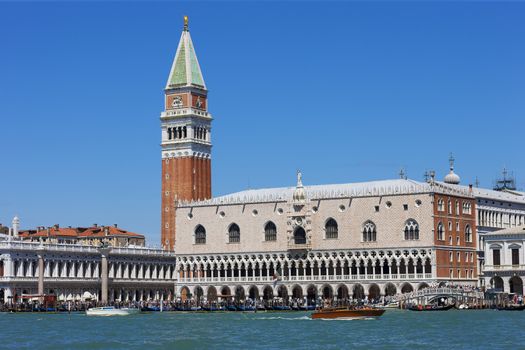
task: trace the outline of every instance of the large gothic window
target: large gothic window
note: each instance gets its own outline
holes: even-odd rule
[[[326,222],[325,227],[326,235],[326,239],[337,239],[338,237],[338,225],[336,221],[333,219],[331,218]]]
[[[239,243],[240,241],[240,230],[238,225],[234,223],[230,225],[229,232],[229,243]]]
[[[404,231],[404,236],[405,240],[418,240],[419,238],[419,227],[418,223],[414,220],[410,219],[406,221]]]
[[[367,221],[363,226],[363,232],[362,230],[363,236],[363,241],[366,242],[375,242],[376,240],[376,225],[371,221]]]
[[[198,225],[195,230],[195,244],[205,244],[206,242],[206,232],[205,228],[201,225]]]
[[[271,221],[266,224],[264,229],[265,231],[265,241],[276,241],[277,237],[277,234],[276,225],[272,222]]]
[[[297,244],[306,244],[306,233],[304,229],[305,228],[299,227],[294,231],[294,243]]]
[[[472,242],[472,233],[470,225],[467,224],[465,228],[465,242]]]
[[[437,228],[437,239],[440,240],[444,240],[444,231],[443,224],[440,222],[439,221]]]

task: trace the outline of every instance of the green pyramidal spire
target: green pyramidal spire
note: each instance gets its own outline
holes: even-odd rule
[[[184,16],[184,27],[170,73],[166,86],[166,89],[187,86],[194,86],[200,88],[206,89],[206,87],[191,38],[188,28],[188,17]]]

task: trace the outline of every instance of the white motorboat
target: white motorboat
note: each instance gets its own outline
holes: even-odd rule
[[[140,309],[136,308],[116,308],[112,306],[109,306],[105,307],[97,307],[86,310],[86,315],[91,316],[122,316],[135,314],[140,313]]]
[[[376,306],[377,308],[386,309],[398,309],[399,307],[399,302],[395,301],[396,302],[391,302],[385,305]]]

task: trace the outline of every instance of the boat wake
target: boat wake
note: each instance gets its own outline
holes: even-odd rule
[[[272,316],[271,316],[267,317],[255,317],[252,319],[259,320],[289,320],[293,321],[302,320],[311,320],[311,318],[309,316],[293,317]]]
[[[332,319],[326,318],[320,318],[316,320],[329,321],[344,321],[363,320],[376,320],[376,318],[372,317],[339,317],[337,318],[330,318]]]

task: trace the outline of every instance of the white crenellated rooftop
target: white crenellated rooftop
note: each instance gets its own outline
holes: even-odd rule
[[[448,193],[466,196],[470,196],[469,189],[452,187],[448,184],[419,182],[414,180],[406,179],[394,179],[392,180],[386,180],[341,184],[336,184],[303,186],[308,200],[339,198],[364,197],[438,192],[439,193]],[[250,189],[225,195],[202,201],[184,202],[180,202],[176,205],[183,207],[236,204],[249,203],[282,202],[291,200],[296,187],[282,187],[276,188]]]
[[[498,191],[490,189],[481,188],[473,187],[472,190],[473,195],[477,198],[489,199],[489,200],[510,202],[524,204],[525,206],[525,197],[524,193],[517,191]],[[455,189],[464,191],[465,190],[469,190],[468,186],[448,184],[438,182],[438,184]]]

